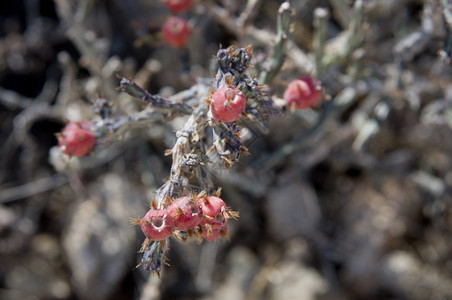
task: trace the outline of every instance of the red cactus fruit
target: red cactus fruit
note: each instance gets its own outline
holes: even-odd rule
[[[226,238],[227,236],[227,227],[225,223],[224,225],[219,228],[215,228],[203,227],[202,230],[202,237],[208,241],[210,241],[212,242],[216,240],[221,236],[222,238]]]
[[[190,32],[186,21],[181,18],[176,16],[172,16],[165,21],[162,27],[162,34],[165,41],[170,45],[176,47],[182,47],[186,45]]]
[[[170,12],[177,13],[185,11],[190,8],[191,4],[192,4],[192,0],[163,0],[163,2],[168,8],[168,9],[172,11]]]
[[[173,218],[175,230],[176,229],[184,231],[196,227],[200,222],[202,218],[200,206],[188,197],[181,197],[174,200],[166,209],[169,215]]]
[[[96,142],[96,139],[93,133],[89,130],[90,125],[90,121],[83,121],[79,122],[71,122],[66,125],[60,134],[57,135],[58,139],[58,145],[64,154],[80,157],[88,153],[94,146]]]
[[[226,220],[230,217],[229,210],[225,203],[221,198],[214,196],[204,196],[199,199],[198,203],[200,207],[204,218],[201,220],[200,225],[206,227],[214,229],[218,229],[224,226],[226,222]]]
[[[288,107],[292,109],[303,109],[314,106],[318,104],[322,97],[322,91],[321,82],[315,78],[307,76],[293,80],[288,86],[284,92],[283,97],[286,102]]]
[[[168,238],[171,234],[174,228],[174,223],[173,218],[169,215],[167,211],[162,209],[150,209],[146,214],[140,221],[141,228],[145,236],[151,240],[158,241]]]
[[[233,122],[239,119],[241,113],[245,110],[246,102],[246,96],[237,88],[230,86],[224,86],[219,89],[213,94],[211,103],[210,108],[212,115],[215,121],[228,122]]]
[[[218,215],[224,212],[228,209],[224,201],[220,198],[216,196],[202,196],[198,201],[198,203],[201,208],[203,215],[211,218],[215,218]]]

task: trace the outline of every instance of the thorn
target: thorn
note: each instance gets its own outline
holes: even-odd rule
[[[162,248],[164,251],[169,250],[169,247],[167,247],[165,240],[161,240],[163,241],[160,241],[160,244]],[[166,257],[165,258],[166,260]]]
[[[165,202],[166,206],[167,206],[173,202],[173,200],[167,195],[165,195]]]
[[[222,159],[225,160],[226,163],[230,165],[231,165],[233,164],[232,160],[225,156],[222,156]]]
[[[252,117],[250,117],[250,115],[248,113],[244,112],[242,112],[241,115],[242,116],[246,118],[252,119]]]
[[[222,229],[219,230],[219,231],[222,238],[223,239],[229,240],[229,235],[227,231]]]
[[[178,207],[176,210],[176,215],[172,217],[177,217],[183,214],[184,213],[181,207]]]
[[[191,191],[188,196],[189,200],[193,203],[195,203],[197,199],[197,195],[196,192],[192,191]]]
[[[233,77],[230,75],[226,75],[225,82],[227,85],[232,85],[233,81]]]
[[[247,147],[243,146],[242,145],[240,149],[241,153],[243,153],[245,155],[250,155],[250,152],[249,152]]]
[[[198,228],[200,229],[196,232],[197,236],[196,239],[197,237],[197,242],[200,243],[203,241],[202,232],[203,231],[202,228]]]
[[[213,101],[209,98],[205,98],[204,100],[203,98],[203,102],[207,105],[205,106],[210,106],[212,102]]]
[[[146,247],[148,246],[151,241],[150,239],[146,237],[141,246],[140,251],[139,249],[138,253],[144,253],[146,251]]]
[[[239,217],[239,212],[237,211],[235,211],[228,209],[227,212],[224,213],[224,218],[227,219],[231,218],[237,220]]]
[[[187,239],[184,236],[180,234],[180,231],[176,230],[174,230],[171,235],[172,237],[183,241],[184,243]]]
[[[195,233],[193,229],[188,229],[186,232],[189,238],[191,238],[195,236]]]
[[[206,153],[206,155],[210,154],[213,150],[214,152],[215,146],[216,145],[213,145]]]
[[[195,196],[196,202],[200,199],[204,199],[205,203],[208,204],[209,202],[208,203],[207,192],[204,190],[202,191]]]
[[[222,189],[220,186],[216,191],[215,194],[216,197],[220,197]]]
[[[207,232],[207,235],[211,235],[213,230],[211,225],[209,224],[205,224],[205,228]]]
[[[151,208],[153,209],[157,209],[157,204],[154,198],[152,201],[151,199],[151,203],[149,204],[151,204]]]
[[[142,219],[135,218],[131,218],[130,223],[133,225],[140,225],[142,223]]]

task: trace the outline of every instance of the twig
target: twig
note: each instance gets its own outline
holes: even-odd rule
[[[348,29],[343,35],[337,38],[332,43],[338,44],[339,51],[336,47],[331,47],[332,51],[329,52],[327,51],[322,60],[322,65],[325,67],[332,65],[340,65],[345,63],[350,56],[352,52],[358,48],[361,44],[364,38],[363,25],[364,17],[364,13],[363,4],[362,0],[357,0],[354,5],[353,10],[352,18]],[[327,44],[327,50],[329,47]]]
[[[84,27],[85,19],[87,14],[94,4],[95,0],[88,0],[78,1],[75,11],[73,11],[70,1],[66,0],[58,0],[54,2],[57,4],[57,11],[61,18],[61,19],[66,20],[67,35],[81,53],[81,63],[94,75],[98,77],[102,84],[100,86],[104,95],[109,99],[115,99],[116,93],[111,78],[105,78],[102,73],[102,68],[105,64],[107,57],[106,53],[99,51],[92,46],[93,43],[86,40],[85,35],[88,30]]]
[[[17,93],[13,91],[4,89],[0,87],[0,103],[11,109],[21,108],[24,109],[28,108],[33,105],[33,103],[34,99],[26,97]]]
[[[137,98],[143,101],[153,107],[156,108],[174,113],[191,114],[192,110],[190,106],[183,103],[178,103],[165,99],[159,95],[153,95],[148,92],[139,86],[134,82],[122,77],[120,83],[121,92],[122,91],[128,94],[133,97]]]
[[[329,13],[327,9],[323,8],[316,8],[314,11],[314,30],[315,28],[313,39],[313,50],[315,58],[315,73],[314,71],[315,76],[319,76],[322,72],[323,68],[322,60],[324,56],[324,52],[325,44],[327,29],[327,24],[329,17]]]
[[[35,181],[24,184],[23,185],[0,191],[0,203],[7,203],[21,199],[25,198],[56,188],[65,184],[69,182],[67,175],[59,173],[51,176],[39,179]]]
[[[331,5],[333,8],[333,10],[337,15],[338,20],[342,28],[348,28],[350,20],[350,8],[348,4],[343,0],[330,0]]]
[[[355,90],[351,88],[345,89],[334,99],[325,103],[320,116],[315,125],[303,132],[289,143],[288,143],[272,153],[262,158],[257,160],[250,164],[252,169],[256,169],[260,172],[268,170],[275,166],[286,157],[297,151],[306,140],[318,131],[333,112],[338,113],[338,108],[343,108],[349,106],[357,94]]]
[[[284,61],[286,53],[286,46],[290,29],[292,22],[292,18],[294,13],[290,6],[290,3],[286,1],[287,2],[282,3],[278,11],[277,30],[276,38],[274,43],[273,52],[272,56],[270,60],[270,66],[259,75],[259,82],[265,84],[271,82],[276,75],[279,71]]]
[[[440,0],[440,2],[443,8],[442,10],[444,18],[448,24],[451,30],[452,28],[452,4],[450,0]]]
[[[198,135],[201,128],[205,126],[205,119],[208,109],[206,104],[200,104],[195,110],[185,124],[183,129],[177,132],[177,139],[175,144],[171,150],[172,158],[172,164],[170,178],[164,185],[157,190],[155,198],[158,207],[163,207],[166,197],[173,197],[180,194],[181,190],[187,186],[188,180],[183,169],[184,156],[190,154],[192,148],[192,142],[199,142],[199,137]],[[199,165],[200,169],[205,166]]]
[[[241,28],[245,27],[247,24],[251,22],[253,17],[257,14],[259,4],[260,5],[262,1],[263,0],[248,0],[245,8],[238,19],[237,18],[238,27]]]

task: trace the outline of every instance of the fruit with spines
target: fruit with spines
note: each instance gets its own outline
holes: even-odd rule
[[[187,22],[182,18],[176,16],[172,16],[165,21],[162,27],[162,35],[167,44],[176,47],[180,47],[178,48],[184,47],[187,43],[190,33],[190,31]]]
[[[217,90],[211,97],[210,109],[213,119],[218,122],[233,122],[238,120],[244,111],[246,107],[246,98],[245,94],[235,87],[226,85]]]
[[[67,124],[64,128],[61,133],[57,134],[58,141],[58,145],[63,153],[71,156],[80,157],[90,152],[94,146],[96,142],[96,138],[93,133],[90,129],[90,121],[81,121],[79,122],[71,122]]]
[[[175,199],[166,209],[169,215],[173,218],[174,224],[174,228],[178,230],[184,231],[196,227],[201,221],[202,218],[200,206],[195,202],[194,202],[192,198],[186,196]]]
[[[174,223],[173,219],[169,213],[164,209],[150,209],[143,218],[134,222],[140,224],[142,230],[145,236],[151,240],[158,241],[163,240],[171,236],[172,232],[174,229]]]
[[[174,13],[178,13],[183,12],[189,9],[192,3],[192,0],[163,0],[163,3],[167,6],[170,11]]]
[[[286,104],[291,110],[296,109],[304,109],[315,106],[319,103],[322,98],[322,89],[321,82],[315,78],[310,76],[307,76],[296,79],[289,83],[283,95],[283,99],[285,100]]]

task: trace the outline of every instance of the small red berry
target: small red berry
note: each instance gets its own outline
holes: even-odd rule
[[[176,229],[184,231],[195,227],[199,224],[202,218],[201,214],[201,210],[197,203],[188,197],[180,197],[173,201],[166,209],[169,215],[173,218],[175,230]]]
[[[303,109],[314,106],[318,104],[322,97],[322,91],[321,82],[315,78],[307,76],[309,77],[304,77],[294,80],[289,84],[284,93],[283,97],[286,102],[288,107],[298,109]]]
[[[182,47],[186,45],[188,38],[190,34],[187,22],[183,19],[176,16],[172,16],[165,21],[162,27],[162,33],[163,37],[168,44],[172,46],[178,47]]]
[[[80,157],[88,153],[94,146],[96,142],[96,138],[90,129],[90,121],[82,121],[80,122],[71,122],[66,125],[60,134],[58,134],[58,145],[64,154]]]
[[[146,214],[140,221],[141,228],[145,236],[151,240],[158,241],[163,240],[169,237],[174,229],[174,225],[173,218],[168,214],[166,210],[158,209],[150,209]]]
[[[185,11],[191,6],[192,2],[191,0],[163,0],[163,2],[173,13],[177,13]]]
[[[210,108],[212,115],[215,121],[229,122],[233,122],[239,119],[241,113],[245,110],[246,102],[246,96],[237,88],[230,86],[224,86],[218,90],[213,94],[211,103]]]

